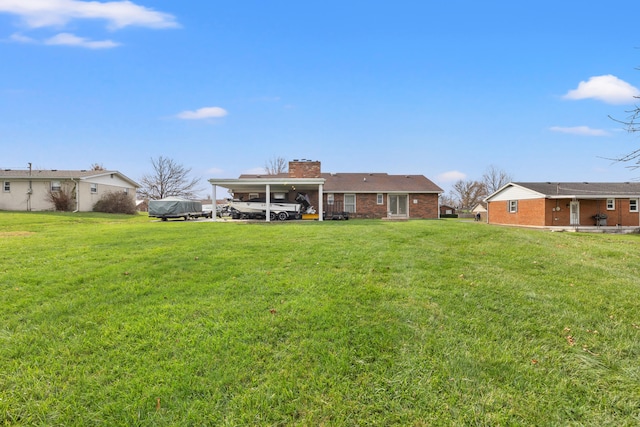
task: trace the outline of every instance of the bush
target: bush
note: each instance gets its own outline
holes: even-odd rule
[[[75,191],[67,188],[61,188],[58,190],[49,190],[47,196],[47,200],[53,203],[55,211],[72,211],[76,206]]]
[[[93,211],[97,212],[110,213],[131,214],[135,214],[136,208],[134,200],[125,193],[123,192],[109,192],[104,194],[94,206]]]

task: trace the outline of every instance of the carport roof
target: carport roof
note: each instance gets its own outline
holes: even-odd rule
[[[281,177],[277,175],[268,176],[264,176],[242,176],[237,179],[209,179],[210,184],[233,190],[241,190],[247,192],[260,192],[265,190],[265,186],[269,185],[272,192],[295,190],[317,190],[319,185],[325,184],[325,178],[297,178]]]

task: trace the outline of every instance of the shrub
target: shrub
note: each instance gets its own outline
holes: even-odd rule
[[[136,208],[134,200],[125,193],[123,192],[107,192],[94,204],[93,211],[97,212],[110,213],[133,214],[136,212]]]
[[[57,190],[50,190],[47,194],[47,200],[53,203],[55,211],[72,211],[76,206],[75,194],[75,190],[71,190],[64,187]]]

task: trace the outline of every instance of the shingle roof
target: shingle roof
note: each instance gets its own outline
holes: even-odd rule
[[[423,175],[391,175],[384,173],[322,173],[321,177],[326,179],[323,192],[392,192],[396,191],[417,193],[421,192],[436,193],[441,193],[443,190]]]
[[[601,182],[515,182],[511,183],[548,196],[580,196],[584,197],[607,196],[640,196],[640,182],[605,183]]]
[[[442,189],[423,175],[390,175],[386,173],[321,173],[321,178],[326,179],[323,188],[323,192],[370,192],[374,193],[383,192],[401,192],[424,193],[443,193]],[[243,174],[238,179],[261,179],[286,178],[295,179],[289,177],[288,173],[280,173],[282,174],[264,175],[255,175]]]
[[[112,170],[32,170],[30,171],[26,169],[0,169],[0,179],[6,180],[9,179],[62,179],[85,179],[87,178],[115,174],[137,187],[140,185],[116,170]]]

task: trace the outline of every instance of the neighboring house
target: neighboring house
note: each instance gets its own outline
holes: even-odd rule
[[[149,203],[148,199],[145,199],[141,200],[137,200],[135,201],[136,205],[136,210],[139,212],[148,212],[148,207]]]
[[[471,211],[476,218],[477,218],[479,213],[479,220],[482,221],[486,221],[487,219],[487,212],[486,203],[482,202],[480,202]]]
[[[0,171],[0,181],[2,185],[0,192],[0,210],[19,211],[46,211],[55,209],[49,197],[51,192],[68,192],[74,200],[75,211],[92,211],[95,203],[107,192],[123,191],[135,200],[136,190],[140,185],[117,171],[95,170],[16,170],[6,169]]]
[[[349,211],[349,218],[358,218],[437,219],[439,215],[438,205],[439,195],[444,191],[423,175],[391,175],[384,173],[322,173],[320,161],[294,160],[289,163],[288,173],[273,175],[242,175],[237,179],[209,179],[215,195],[217,186],[229,189],[236,199],[248,200],[252,198],[265,197],[269,194],[270,199],[287,199],[293,202],[298,192],[306,193],[312,205],[320,212]]]
[[[440,205],[439,210],[440,210],[440,214],[441,216],[446,215],[455,215],[457,212],[455,207],[453,207],[446,205]]]
[[[628,227],[640,227],[639,205],[640,193],[640,182],[629,183],[545,182],[510,182],[486,198],[489,223],[496,224],[539,227]]]

